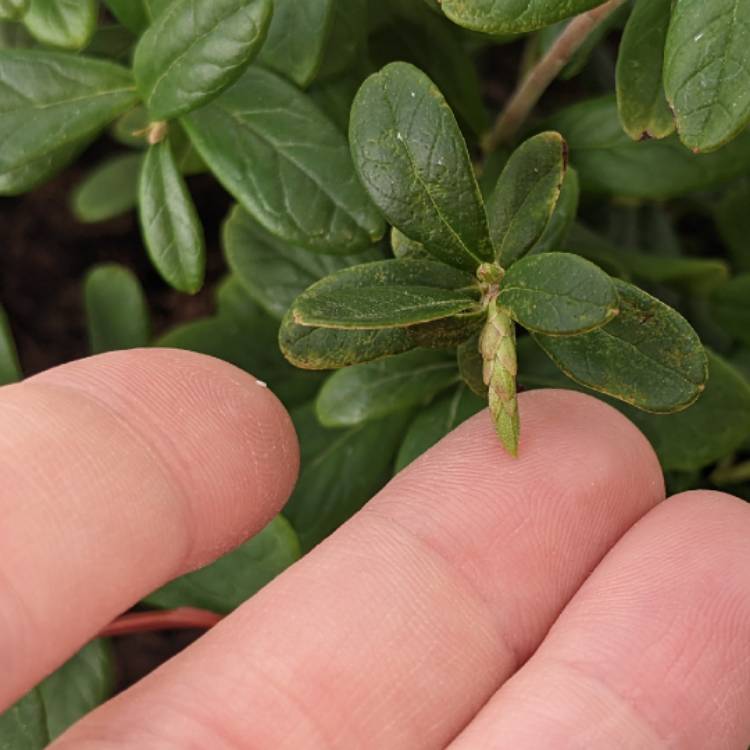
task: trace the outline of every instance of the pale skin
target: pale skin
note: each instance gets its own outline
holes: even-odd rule
[[[518,459],[501,450],[487,412],[480,413],[400,474],[349,523],[185,651],[80,722],[54,743],[55,750],[265,750],[347,750],[649,748],[746,750],[750,733],[750,507],[719,492],[691,492],[665,501],[661,470],[647,441],[620,414],[593,398],[570,392],[539,391],[519,396],[522,432]],[[0,391],[0,711],[9,705],[143,595],[175,576],[209,561],[259,530],[283,505],[295,482],[299,454],[291,421],[271,392],[228,364],[184,352],[152,350],[105,355],[65,366]]]

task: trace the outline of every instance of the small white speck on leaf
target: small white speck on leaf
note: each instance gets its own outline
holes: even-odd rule
[[[268,387],[267,383],[261,380],[256,379],[256,385],[257,385],[263,388],[267,388]]]

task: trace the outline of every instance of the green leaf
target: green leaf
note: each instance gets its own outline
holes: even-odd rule
[[[71,208],[76,218],[83,223],[94,223],[108,220],[127,212],[136,206],[137,198],[137,189],[143,158],[140,154],[125,154],[108,159],[93,169],[76,188],[71,197]]]
[[[0,49],[22,49],[36,46],[36,42],[30,34],[22,24],[14,22],[0,20]]]
[[[38,690],[34,689],[23,697],[6,711],[0,715],[0,750],[41,750],[49,744],[50,738],[46,726],[44,705]]]
[[[36,39],[44,44],[69,49],[77,50],[86,46],[95,30],[98,8],[97,0],[31,0],[31,5],[23,20],[27,29]]]
[[[164,13],[174,0],[141,0],[148,16],[150,22],[156,21],[156,19]]]
[[[661,200],[707,188],[745,173],[750,166],[750,132],[743,133],[732,143],[715,153],[694,155],[682,146],[676,137],[659,140],[635,142],[624,133],[618,117],[616,101],[612,96],[599,99],[584,101],[563,110],[547,121],[546,125],[560,131],[568,144],[571,162],[578,170],[583,190],[630,197]]]
[[[143,105],[138,105],[120,116],[113,124],[109,132],[115,140],[123,145],[133,148],[144,149],[148,146],[148,142],[145,136],[145,131],[150,123],[148,112]],[[173,124],[170,124],[170,133],[173,126]]]
[[[90,138],[121,113],[133,105],[137,99],[128,70],[108,62],[74,55],[33,50],[1,50],[0,55],[0,141],[4,145],[0,151],[0,192],[7,194],[19,191],[19,186],[39,181],[40,175],[56,170],[73,157],[83,141]]]
[[[348,0],[344,2],[333,0],[332,15],[329,31],[325,40],[325,49],[316,77],[320,79],[344,75],[348,71],[362,67],[368,51],[368,31],[367,26],[368,0]]]
[[[686,408],[698,398],[704,390],[707,377],[706,354],[696,334],[684,318],[660,301],[628,283],[615,280],[620,300],[620,314],[604,327],[582,335],[566,337],[554,337],[535,334],[535,339],[565,374],[578,383],[652,413],[670,413]]]
[[[150,321],[148,308],[144,292],[136,276],[126,267],[112,263],[99,265],[87,274],[84,285],[85,302],[90,346],[92,354],[111,351],[143,347],[148,344],[150,336]]]
[[[558,200],[550,219],[542,235],[529,252],[531,254],[549,252],[562,249],[566,237],[577,215],[580,195],[580,185],[577,171],[572,168],[567,168]]]
[[[108,8],[114,17],[134,34],[139,34],[146,29],[150,22],[149,16],[145,6],[142,0],[103,0],[104,5]]]
[[[545,132],[531,138],[514,151],[503,170],[495,188],[487,203],[487,214],[490,226],[490,233],[497,261],[506,268],[529,251],[542,235],[549,222],[560,195],[567,164],[567,147],[561,136],[554,132]]]
[[[180,291],[194,293],[200,289],[204,280],[206,253],[202,226],[184,180],[179,172],[170,143],[166,141],[148,148],[139,183],[139,216],[145,242],[152,262],[164,279],[172,286]]]
[[[383,221],[357,180],[345,138],[303,93],[273,73],[252,66],[238,83],[206,107],[187,116],[183,121],[197,150],[225,187],[266,230],[291,242],[319,252],[347,254],[363,249],[383,236],[385,229]]]
[[[30,5],[30,0],[0,0],[0,21],[18,21],[25,15]]]
[[[115,678],[113,654],[108,641],[97,638],[86,645],[60,668],[44,680],[36,689],[42,700],[44,707],[45,721],[50,741],[56,738],[76,722],[110,697],[114,689]]]
[[[99,24],[85,49],[87,55],[128,63],[134,42],[134,35],[125,27],[119,24]]]
[[[141,38],[135,50],[133,69],[138,87],[153,120],[170,119],[199,107],[212,99],[238,79],[260,49],[269,25],[272,9],[271,0],[213,0],[209,3],[192,0],[174,0],[165,12],[159,15]]]
[[[315,284],[296,300],[291,309],[294,322],[301,325],[330,328],[372,329],[410,326],[462,314],[478,313],[479,288],[470,275],[441,263],[416,259],[394,259],[363,264],[337,272]]]
[[[396,459],[395,471],[399,472],[469,418],[486,407],[486,398],[480,398],[470,391],[466,385],[461,384],[451,394],[441,398],[420,412],[408,428]]]
[[[264,529],[251,539],[207,566],[176,579],[144,598],[145,603],[160,608],[196,607],[223,614],[231,612],[256,593],[274,578],[299,559],[300,555],[299,539],[288,521],[279,514]]]
[[[617,313],[618,298],[613,281],[599,267],[579,256],[568,253],[544,253],[526,257],[512,265],[502,280],[498,297],[499,303],[509,309],[513,319],[529,330],[550,335],[567,335],[584,333],[599,328],[611,320]]]
[[[19,381],[23,377],[13,336],[7,316],[2,307],[0,307],[0,386],[7,385]]]
[[[383,255],[377,250],[369,250],[354,255],[336,256],[316,254],[282,241],[267,232],[240,206],[236,206],[230,213],[223,230],[223,244],[228,265],[250,296],[272,316],[281,319],[297,297],[314,283],[334,272],[366,261],[379,259]]]
[[[357,365],[340,370],[329,377],[321,389],[316,402],[316,412],[319,420],[325,427],[346,427],[377,419],[414,406],[423,406],[430,402],[437,394],[456,383],[458,376],[455,357],[442,352],[423,350],[416,350],[375,362]]]
[[[682,470],[701,469],[732,453],[739,448],[750,435],[750,386],[742,374],[719,356],[708,351],[709,377],[705,392],[691,408],[678,414],[668,415],[651,415],[632,409],[626,409],[626,413],[646,435],[654,447],[665,470]]]
[[[362,77],[357,71],[350,71],[349,73],[338,77],[315,82],[306,92],[313,102],[337,127],[344,134],[348,132],[350,111],[353,100],[362,82]]]
[[[440,93],[428,77],[416,68],[406,63],[392,63],[366,80],[354,100],[350,125],[350,140],[355,164],[366,189],[388,220],[410,238],[420,242],[437,258],[458,267],[473,270],[480,262],[492,259],[487,223],[480,194],[466,147],[454,116]]]
[[[441,7],[444,13],[457,24],[473,30],[493,34],[513,34],[529,32],[549,25],[568,17],[576,15],[601,4],[604,0],[442,0]]]
[[[296,488],[283,512],[298,533],[304,553],[328,536],[340,525],[363,506],[390,479],[393,460],[410,413],[401,413],[348,429],[328,429],[320,425],[315,415],[312,403],[291,413],[300,440],[301,454],[301,469]]]
[[[738,271],[745,272],[750,272],[750,244],[747,239],[750,235],[750,212],[748,208],[750,204],[750,182],[744,181],[731,187],[713,207],[714,218],[718,230],[731,258],[733,264]]]
[[[341,330],[326,328],[316,328],[294,324],[291,309],[283,319],[279,334],[279,345],[286,359],[297,367],[312,370],[328,370],[376,360],[411,350],[418,345],[409,334],[409,329],[397,328],[374,330]]]
[[[664,61],[664,50],[671,13],[672,0],[637,0],[622,37],[617,60],[617,98],[620,120],[627,134],[636,141],[652,138],[662,139],[675,131],[674,117],[667,101],[662,80]]]
[[[407,237],[395,227],[391,227],[391,248],[394,256],[399,259],[407,258],[414,259],[425,259],[430,260],[432,257],[422,244]]]
[[[461,32],[442,15],[438,15],[414,1],[389,0],[395,15],[392,23],[370,38],[370,54],[377,67],[382,67],[390,62],[401,61],[410,63],[422,70],[434,81],[455,113],[460,124],[476,135],[481,135],[489,125],[477,68],[464,46]],[[440,49],[440,54],[435,54],[436,49]]]
[[[252,301],[236,279],[230,279],[221,286],[217,294],[218,314],[182,325],[170,331],[155,342],[156,346],[184,349],[216,357],[233,364],[265,382],[289,409],[311,399],[319,388],[321,379],[318,373],[310,373],[294,368],[284,360],[277,343],[278,322],[266,314],[257,304]]]
[[[750,345],[750,272],[738,276],[716,289],[711,298],[711,304],[713,315],[718,323],[731,335],[740,341]]]
[[[259,56],[259,62],[268,68],[284,76],[303,88],[310,84],[318,72],[322,63],[326,45],[333,21],[334,0],[307,0],[303,4],[297,0],[274,0],[274,11],[268,34]]]
[[[664,66],[664,83],[667,96],[676,118],[677,128],[683,143],[694,151],[710,151],[718,148],[738,134],[750,122],[750,66],[747,61],[747,50],[750,43],[750,6],[743,0],[713,0],[709,4],[690,0],[675,0],[666,43]]]

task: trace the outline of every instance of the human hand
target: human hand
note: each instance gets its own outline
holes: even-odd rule
[[[521,395],[524,432],[517,461],[500,451],[486,412],[476,416],[400,474],[348,524],[178,656],[86,718],[54,743],[56,750],[286,748],[363,750],[593,748],[746,749],[750,735],[750,513],[742,501],[715,492],[692,492],[666,501],[658,460],[636,428],[602,402],[573,392],[541,391]],[[140,597],[187,570],[205,564],[259,529],[281,508],[292,488],[299,459],[291,421],[272,394],[229,365],[185,352],[154,350],[118,353],[67,365],[0,391],[0,659],[0,710],[6,707]]]

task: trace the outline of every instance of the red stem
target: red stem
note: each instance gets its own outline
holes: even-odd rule
[[[135,633],[168,630],[197,629],[210,629],[221,620],[222,616],[210,611],[194,608],[184,607],[178,609],[129,613],[121,616],[104,628],[98,635],[102,637],[118,636]]]

